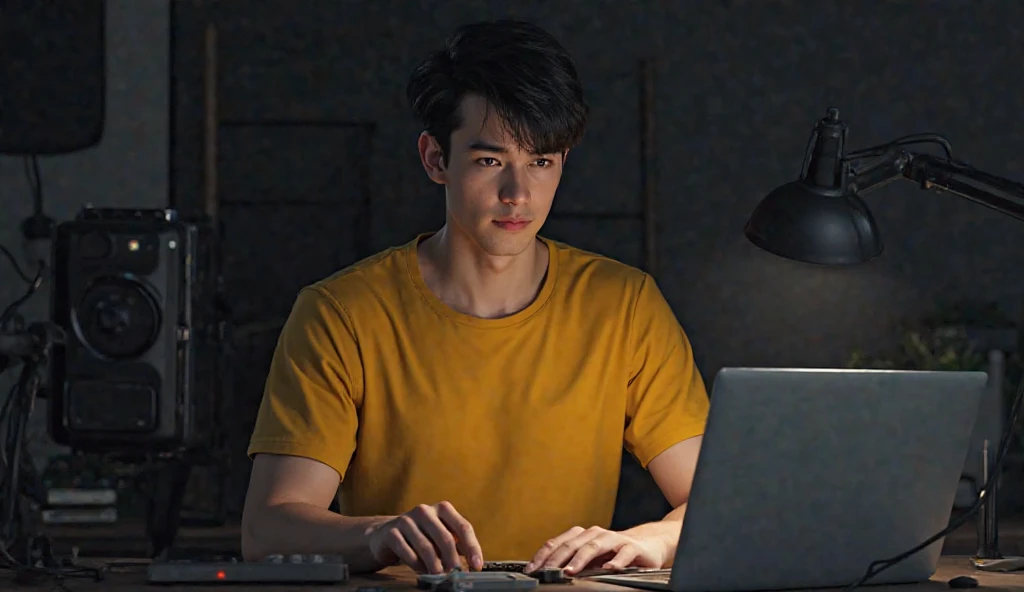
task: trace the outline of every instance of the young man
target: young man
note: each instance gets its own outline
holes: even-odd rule
[[[355,571],[370,571],[401,562],[423,572],[440,573],[465,562],[479,570],[484,560],[530,560],[529,569],[555,565],[574,572],[586,567],[665,566],[674,556],[709,403],[686,336],[651,277],[629,266],[536,236],[548,215],[570,149],[581,139],[588,114],[572,58],[547,32],[524,22],[502,21],[465,26],[415,70],[407,89],[412,108],[424,127],[417,146],[428,177],[445,188],[447,216],[442,229],[381,253],[302,290],[277,345],[249,451],[254,463],[243,518],[242,550],[250,561],[270,554],[327,553],[343,555]],[[623,443],[651,473],[675,509],[662,520],[620,532],[609,531],[617,491]],[[340,487],[340,515],[327,510]]]

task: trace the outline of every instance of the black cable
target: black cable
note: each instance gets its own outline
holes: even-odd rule
[[[9,461],[7,457],[8,444],[9,440],[8,427],[18,389],[18,385],[16,382],[8,392],[8,396],[0,410],[0,444],[0,470],[5,469]],[[0,480],[0,488],[4,485]]]
[[[8,260],[13,267],[16,274],[26,283],[31,284],[33,280],[23,270],[10,250],[2,245],[0,245],[0,251]]]
[[[847,587],[844,591],[849,592],[863,585],[883,571],[894,566],[943,538],[966,523],[968,519],[975,515],[987,500],[989,492],[999,477],[1012,440],[1013,428],[1017,423],[1024,394],[1024,381],[1020,381],[1014,400],[1010,410],[1008,423],[1003,435],[993,469],[986,480],[973,505],[961,515],[951,521],[945,528],[909,550],[890,558],[877,560],[870,564],[861,579]]]
[[[33,202],[34,214],[38,215],[43,213],[43,190],[39,164],[37,156],[34,155],[31,157],[33,174],[35,182],[33,196]]]
[[[0,315],[0,331],[4,328],[9,320],[21,305],[25,303],[39,289],[43,282],[43,274],[46,267],[44,262],[40,260],[39,269],[35,277],[32,281],[29,287],[24,294],[6,307]]]
[[[943,137],[937,134],[924,133],[922,134],[913,134],[901,137],[887,143],[851,152],[844,155],[844,158],[853,159],[869,156],[875,156],[882,155],[893,147],[920,144],[936,144],[942,147],[947,159],[953,160],[951,144]]]
[[[33,214],[36,215],[42,214],[43,206],[42,199],[43,193],[41,177],[39,164],[37,156],[33,155],[23,158],[24,172],[31,191],[33,202]]]
[[[6,248],[0,245],[0,250],[10,261],[19,277],[29,284],[27,291],[19,298],[7,306],[0,314],[0,330],[4,329],[7,323],[21,305],[25,303],[40,287],[43,281],[43,276],[47,266],[47,262],[43,260],[38,261],[37,273],[34,278],[30,279],[19,266],[14,255]],[[26,178],[30,186],[33,198],[33,206],[36,214],[42,214],[42,185],[37,156],[33,156],[23,159]]]
[[[32,196],[34,214],[41,214],[43,206],[42,201],[42,182],[37,156],[31,156],[24,159],[23,163],[27,182],[28,182]],[[0,245],[0,251],[9,261],[13,267],[17,275],[26,283],[32,284],[33,280],[23,270],[12,253],[7,247]]]
[[[9,451],[10,457],[7,462],[4,481],[2,485],[4,494],[0,499],[3,504],[2,524],[0,524],[0,540],[6,549],[16,537],[16,525],[19,521],[21,499],[19,481],[26,437],[26,430],[33,399],[37,390],[36,374],[39,368],[34,363],[26,359],[18,380],[14,403],[12,407],[15,411],[11,416],[12,426],[8,426],[8,440],[5,454]]]
[[[21,501],[22,491],[18,478],[24,467],[30,460],[23,455],[28,418],[39,386],[39,373],[49,359],[45,352],[31,359],[25,359],[20,378],[0,410],[0,435],[4,436],[1,442],[6,474],[0,485],[0,498],[4,506],[3,523],[0,527],[3,536],[0,542],[0,568],[15,572],[15,581],[21,583],[38,583],[42,580],[53,579],[60,588],[65,578],[86,578],[98,581],[103,579],[103,571],[93,568],[81,567],[55,558],[48,540],[43,537],[19,537],[17,531],[22,522]],[[24,560],[17,557],[11,552],[15,544],[24,542]]]
[[[8,550],[0,548],[0,568],[15,572],[15,581],[22,583],[37,583],[41,579],[54,579],[59,587],[65,578],[83,578],[98,581],[103,581],[103,571],[95,568],[78,566],[62,562],[53,561],[58,565],[46,566],[29,565],[13,556]]]

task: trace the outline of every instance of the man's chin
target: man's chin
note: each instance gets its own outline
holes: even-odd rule
[[[481,237],[477,242],[483,251],[489,255],[497,257],[507,257],[521,255],[535,245],[536,237],[533,233],[527,234],[523,233],[516,236],[487,236]]]

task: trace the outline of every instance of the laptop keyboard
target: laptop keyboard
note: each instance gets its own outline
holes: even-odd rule
[[[617,579],[649,582],[656,583],[668,584],[671,576],[671,569],[649,569],[617,574],[608,574],[608,577],[613,577]]]
[[[595,575],[648,582],[669,584],[672,569],[628,568],[621,572],[601,570],[596,570]],[[527,561],[494,561],[484,563],[482,572],[504,572],[523,573]],[[593,577],[585,570],[576,577]]]

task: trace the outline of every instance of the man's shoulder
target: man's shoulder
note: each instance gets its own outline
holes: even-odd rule
[[[305,290],[313,290],[336,301],[346,307],[356,306],[359,302],[368,300],[378,300],[388,294],[394,294],[399,286],[408,279],[407,255],[410,245],[406,244],[389,248],[365,258],[342,269],[325,278],[306,286]]]
[[[579,285],[583,284],[590,288],[606,287],[611,288],[624,288],[635,291],[650,277],[643,270],[612,258],[558,241],[545,239],[550,248],[555,249],[559,267],[559,276],[571,278],[574,284]]]

